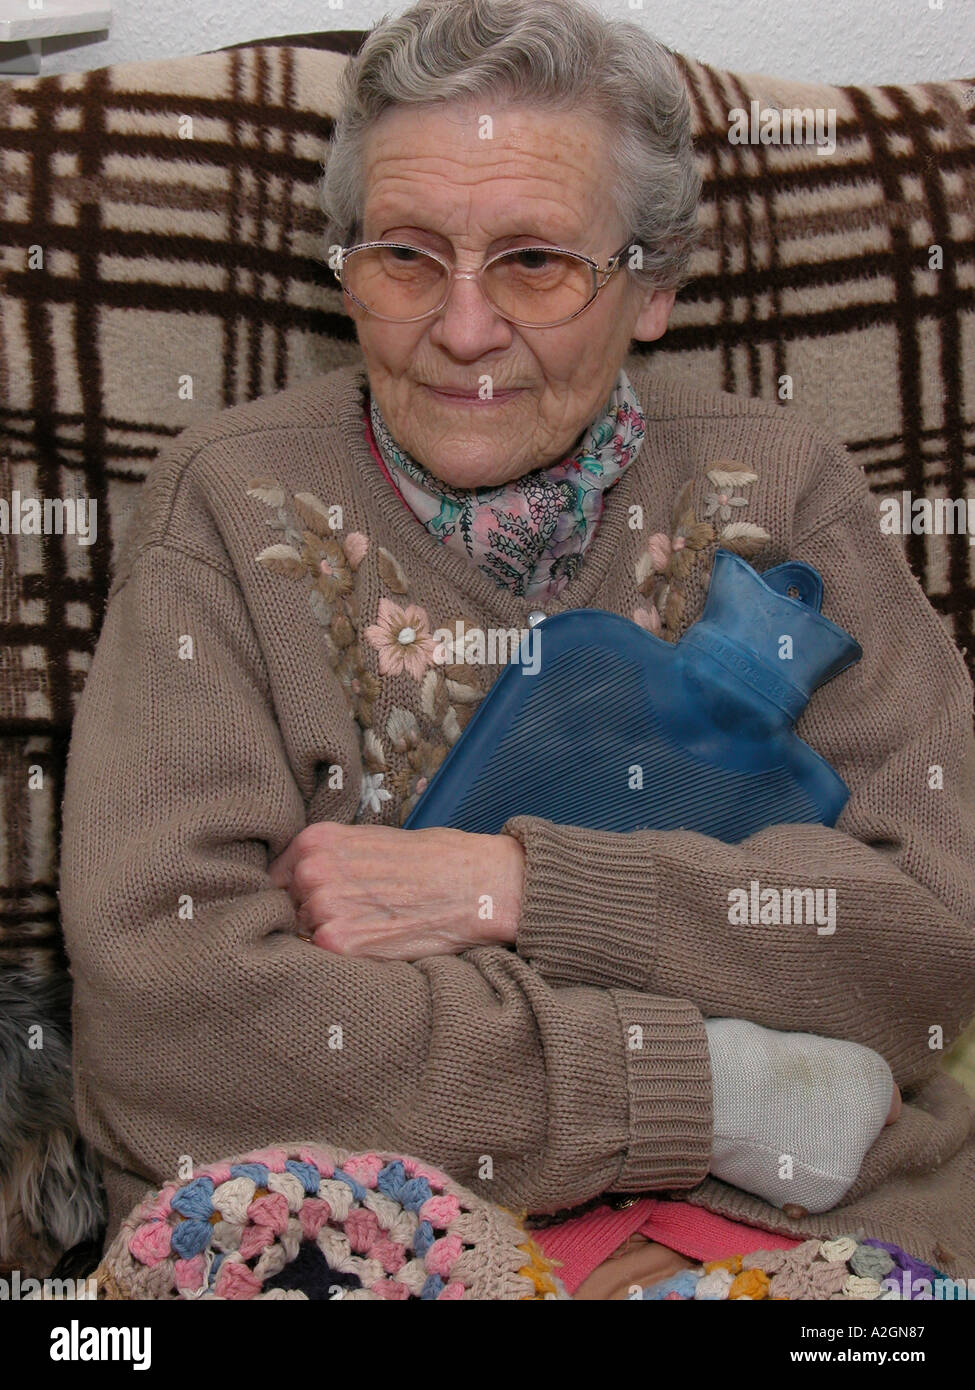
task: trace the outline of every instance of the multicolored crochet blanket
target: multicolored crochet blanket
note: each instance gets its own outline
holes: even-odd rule
[[[190,1177],[149,1193],[124,1222],[95,1274],[100,1297],[108,1299],[510,1300],[569,1299],[556,1271],[514,1213],[469,1191],[438,1170],[410,1156],[299,1144],[260,1150],[200,1168]],[[968,1298],[964,1286],[889,1243],[846,1236],[831,1240],[808,1240],[788,1250],[763,1250],[713,1261],[643,1288],[642,1298],[652,1300],[753,1300]]]
[[[697,1269],[688,1269],[642,1289],[643,1300],[829,1300],[968,1299],[967,1285],[912,1257],[895,1245],[876,1240],[843,1236],[829,1240],[810,1239],[788,1250],[762,1250],[704,1263]]]
[[[538,1249],[512,1214],[462,1187],[434,1168],[408,1156],[372,1152],[356,1153],[313,1145],[296,1145],[257,1151],[198,1169],[188,1181],[168,1183],[144,1199],[127,1218],[95,1274],[100,1297],[111,1299],[199,1299],[511,1300],[568,1297]]]

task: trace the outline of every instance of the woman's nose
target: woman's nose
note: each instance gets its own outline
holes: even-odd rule
[[[474,272],[457,272],[450,285],[447,301],[434,320],[430,331],[434,342],[459,357],[477,357],[492,349],[506,346],[511,340],[512,326],[498,314],[485,296]]]

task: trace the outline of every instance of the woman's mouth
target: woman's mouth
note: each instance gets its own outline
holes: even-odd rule
[[[481,396],[478,391],[463,391],[434,387],[424,384],[425,389],[433,396],[446,404],[465,407],[486,407],[503,404],[520,394],[522,388],[502,390],[485,397]]]

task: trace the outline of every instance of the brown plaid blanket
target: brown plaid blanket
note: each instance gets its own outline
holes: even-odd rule
[[[73,714],[95,646],[117,549],[142,480],[158,450],[197,418],[360,358],[324,255],[315,185],[328,138],[339,72],[364,35],[342,32],[294,36],[194,56],[0,83],[0,540],[0,969],[44,970],[57,956],[57,852],[64,763]],[[965,80],[900,87],[837,87],[727,72],[681,57],[692,99],[697,147],[705,180],[702,241],[664,341],[639,347],[715,389],[788,401],[846,442],[878,495],[966,499],[975,461],[975,81]],[[906,534],[908,561],[975,672],[975,548],[966,534]],[[835,149],[826,155],[810,144],[730,143],[730,111],[779,116],[795,108],[835,113]],[[30,533],[23,499],[86,501],[62,535]],[[80,545],[77,532],[94,519],[97,539]],[[0,1184],[12,1157],[0,1144]]]

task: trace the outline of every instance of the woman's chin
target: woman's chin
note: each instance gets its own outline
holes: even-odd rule
[[[440,482],[453,487],[466,489],[480,487],[498,486],[522,475],[533,466],[522,456],[525,441],[521,436],[508,440],[506,433],[494,432],[478,448],[478,441],[470,433],[464,438],[458,430],[451,439],[445,439],[442,433],[425,449],[421,440],[411,454]]]
[[[499,460],[496,455],[482,461],[465,462],[459,467],[456,457],[442,459],[437,455],[423,464],[440,483],[459,489],[468,489],[499,486],[523,475],[526,469],[520,466],[512,472],[510,454]]]

